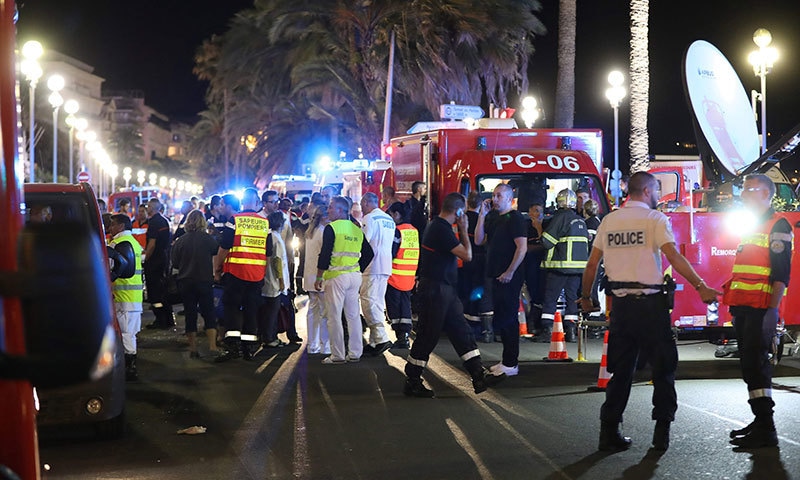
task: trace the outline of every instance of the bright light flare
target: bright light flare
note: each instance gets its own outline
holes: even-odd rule
[[[744,209],[740,209],[728,212],[724,221],[727,231],[733,235],[743,236],[754,231],[758,225],[758,219],[756,215],[749,210]]]

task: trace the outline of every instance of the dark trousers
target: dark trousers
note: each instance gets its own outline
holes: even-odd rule
[[[530,334],[543,328],[541,316],[545,294],[545,287],[546,271],[542,269],[540,264],[541,260],[540,256],[535,256],[528,252],[525,261],[525,282],[530,298],[530,312],[527,318],[527,327]]]
[[[457,294],[456,288],[442,283],[421,278],[417,291],[420,303],[419,319],[417,326],[417,335],[410,351],[405,371],[409,378],[419,378],[428,362],[431,353],[437,345],[442,329],[446,332],[450,341],[458,355],[462,358],[465,367],[474,378],[480,374],[482,366],[480,360],[480,354],[471,330],[463,315],[463,308]]]
[[[542,313],[552,315],[556,312],[558,299],[563,289],[566,303],[565,308],[565,315],[578,315],[578,307],[577,302],[581,279],[581,275],[570,275],[553,272],[547,272],[545,286]],[[553,320],[542,318],[542,326],[545,328],[552,328]],[[573,321],[570,326],[565,323],[564,328],[575,328]]]
[[[148,300],[155,315],[155,324],[174,325],[171,306],[167,300],[166,283],[167,267],[166,263],[159,262],[152,260],[145,263],[143,267]]]
[[[286,332],[287,338],[292,341],[300,338],[296,330],[295,319],[295,311],[294,304],[291,298],[286,294],[281,294],[279,298],[280,298],[280,303],[288,313],[289,317],[289,320],[286,326]]]
[[[212,281],[199,281],[187,279],[177,281],[183,303],[185,318],[185,332],[197,332],[197,327],[198,305],[200,313],[203,317],[206,329],[215,329],[217,324],[214,311]]]
[[[251,282],[240,279],[226,272],[222,279],[224,287],[223,299],[226,329],[225,342],[232,345],[240,341],[255,343],[257,339],[257,313],[260,302],[263,280],[259,282]]]
[[[740,357],[740,365],[743,377],[749,392],[772,388],[772,381],[773,367],[769,359],[769,355],[775,333],[775,327],[763,329],[763,320],[766,310],[743,307],[737,307],[733,321]]]
[[[281,304],[280,297],[262,297],[262,304],[259,310],[258,319],[258,335],[261,341],[265,343],[273,342],[277,339],[278,327],[278,314]]]
[[[673,421],[677,405],[677,396],[674,385],[678,359],[677,349],[671,326],[670,315],[662,294],[644,296],[613,297],[607,355],[609,372],[614,373],[607,386],[605,403],[601,406],[601,421],[615,424],[621,422],[630,394],[631,387],[640,351],[648,351],[648,360],[652,367],[653,394],[652,420]]]
[[[385,297],[386,309],[387,315],[391,323],[391,328],[397,332],[410,333],[412,329],[411,310],[411,291],[402,291],[395,288],[391,285],[387,285]]]
[[[495,334],[500,334],[503,345],[502,363],[508,367],[517,366],[519,354],[519,322],[518,317],[520,297],[520,293],[524,277],[519,273],[514,275],[509,283],[502,283],[494,278],[492,282],[492,294],[494,315],[493,322],[493,327]]]

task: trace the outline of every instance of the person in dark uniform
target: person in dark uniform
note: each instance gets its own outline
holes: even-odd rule
[[[474,191],[469,194],[467,201],[467,207],[468,233],[471,241],[472,253],[472,262],[461,262],[458,271],[458,285],[459,297],[463,305],[465,318],[469,321],[478,340],[488,344],[494,342],[494,329],[492,323],[493,311],[491,291],[491,279],[486,276],[486,246],[475,244],[474,237],[481,207],[481,196],[479,192]]]
[[[639,172],[631,177],[629,185],[630,197],[626,205],[606,216],[600,225],[582,280],[582,295],[579,302],[584,312],[594,310],[590,291],[599,263],[603,258],[608,278],[606,292],[613,296],[607,353],[608,369],[613,375],[609,381],[600,414],[601,424],[598,449],[605,451],[625,450],[632,444],[631,438],[622,436],[619,427],[628,399],[640,349],[647,351],[652,368],[653,394],[652,419],[656,421],[652,442],[654,448],[661,451],[668,449],[670,426],[677,408],[677,396],[674,384],[678,358],[677,349],[671,328],[670,307],[663,288],[662,252],[674,269],[694,288],[705,303],[713,303],[721,292],[707,286],[690,264],[677,250],[669,219],[662,213],[655,210],[658,200],[658,182],[652,174]]]
[[[427,187],[425,183],[421,181],[416,181],[412,183],[412,194],[407,202],[410,208],[410,222],[418,231],[421,237],[424,233],[424,230],[428,222],[428,208],[426,195],[427,193]]]
[[[514,196],[512,187],[506,184],[501,184],[494,188],[492,200],[483,202],[475,232],[475,244],[487,244],[486,274],[492,281],[492,293],[494,317],[493,324],[495,333],[500,333],[503,344],[502,362],[490,367],[493,373],[503,372],[507,376],[518,375],[519,339],[519,326],[518,315],[521,289],[524,279],[524,268],[520,268],[527,252],[527,230],[523,216],[512,207]]]
[[[749,403],[755,418],[747,427],[730,432],[731,443],[741,448],[755,448],[778,445],[778,440],[773,418],[772,382],[773,364],[777,351],[776,327],[779,321],[779,307],[790,278],[793,238],[791,226],[787,220],[777,215],[770,205],[775,192],[775,185],[767,175],[748,175],[745,179],[741,196],[744,205],[758,217],[759,224],[753,233],[743,236],[735,257],[732,277],[723,287],[724,292],[723,302],[730,307],[739,350],[742,375],[749,393]]]
[[[457,294],[457,257],[467,262],[472,259],[471,245],[467,232],[467,222],[464,196],[458,193],[450,193],[444,199],[441,212],[427,227],[422,239],[418,269],[419,282],[418,291],[420,306],[417,335],[409,354],[405,368],[407,379],[404,386],[404,394],[408,396],[432,398],[435,392],[425,386],[421,377],[424,371],[431,353],[438,342],[442,329],[446,331],[451,342],[471,377],[475,393],[480,393],[505,378],[504,374],[496,376],[483,366],[477,345],[463,314],[463,308]],[[452,225],[457,222],[459,235],[457,240]]]
[[[166,284],[169,262],[169,250],[171,242],[171,235],[169,222],[163,215],[164,205],[156,198],[151,198],[148,202],[148,213],[149,217],[147,223],[146,243],[143,268],[147,291],[148,300],[155,315],[155,321],[146,328],[165,329],[172,328],[175,324],[171,305],[166,300]]]
[[[543,231],[544,205],[540,203],[531,203],[528,210],[529,218],[527,241],[528,247],[524,263],[525,281],[530,300],[529,312],[526,320],[528,332],[533,334],[537,337],[548,336],[547,334],[543,335],[543,330],[541,317],[544,297],[545,272],[541,267],[546,251],[543,247],[541,237]]]

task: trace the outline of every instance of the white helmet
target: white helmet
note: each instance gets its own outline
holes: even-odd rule
[[[577,201],[577,197],[575,193],[570,189],[563,189],[557,194],[556,198],[556,202],[557,208],[561,209],[568,208],[576,208]]]

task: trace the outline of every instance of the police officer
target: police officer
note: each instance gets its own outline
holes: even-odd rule
[[[758,216],[759,225],[753,233],[744,236],[737,250],[731,279],[723,287],[724,293],[723,302],[730,307],[739,350],[742,375],[749,391],[749,404],[756,419],[744,428],[730,432],[731,443],[739,447],[754,448],[778,445],[778,440],[773,420],[772,379],[773,366],[768,354],[776,355],[776,329],[779,318],[778,308],[790,278],[793,237],[791,227],[785,218],[777,216],[771,206],[771,200],[775,193],[775,185],[769,177],[759,174],[745,177],[741,198],[746,207]]]
[[[116,316],[120,327],[123,344],[127,381],[134,381],[138,379],[136,334],[141,330],[141,322],[143,295],[142,266],[142,248],[133,236],[131,231],[132,227],[130,218],[125,214],[113,214],[110,221],[110,232],[112,239],[109,245],[120,253],[130,264],[128,270],[129,275],[120,272],[121,276],[113,280],[112,287]]]
[[[463,307],[457,293],[457,257],[467,262],[472,259],[471,243],[467,231],[467,218],[464,212],[466,205],[464,196],[458,193],[450,193],[444,199],[441,212],[426,228],[422,239],[418,269],[419,281],[417,295],[421,296],[417,335],[407,359],[405,370],[407,377],[403,393],[408,396],[430,398],[434,396],[434,391],[424,385],[421,376],[426,366],[430,355],[438,342],[442,330],[446,331],[450,340],[471,377],[475,393],[480,393],[506,377],[501,371],[497,377],[482,365],[480,353],[463,313]],[[452,225],[458,224],[459,237],[456,238]]]
[[[667,450],[669,443],[669,431],[677,406],[677,397],[674,385],[678,356],[671,326],[669,306],[662,290],[663,279],[661,257],[662,252],[674,269],[696,290],[703,302],[712,303],[721,292],[707,286],[684,257],[677,251],[669,219],[663,214],[654,210],[658,201],[658,182],[650,173],[638,172],[630,178],[629,189],[630,199],[624,207],[607,215],[600,225],[582,281],[581,309],[587,312],[592,310],[591,289],[599,263],[603,258],[609,282],[606,290],[613,296],[608,347],[608,371],[614,373],[607,386],[605,403],[601,407],[601,426],[598,448],[605,451],[624,450],[633,442],[620,434],[619,425],[628,400],[639,351],[648,351],[654,385],[652,419],[657,420],[651,445],[658,450]]]
[[[223,232],[215,265],[215,282],[222,282],[224,288],[223,297],[226,330],[225,335],[226,352],[215,359],[217,363],[240,357],[242,351],[246,360],[252,359],[252,352],[257,340],[257,313],[268,257],[272,250],[268,247],[269,221],[255,212],[261,200],[256,189],[249,188],[244,191],[241,202],[242,211],[230,217]]]
[[[576,194],[571,189],[563,189],[556,196],[557,210],[542,235],[542,246],[548,251],[541,265],[546,271],[545,291],[542,312],[542,334],[533,339],[537,342],[550,342],[550,335],[559,297],[563,289],[566,302],[564,324],[565,338],[567,342],[575,342],[577,338],[577,329],[578,311],[576,302],[581,283],[581,276],[588,258],[588,231],[584,219],[575,212],[577,200]]]

